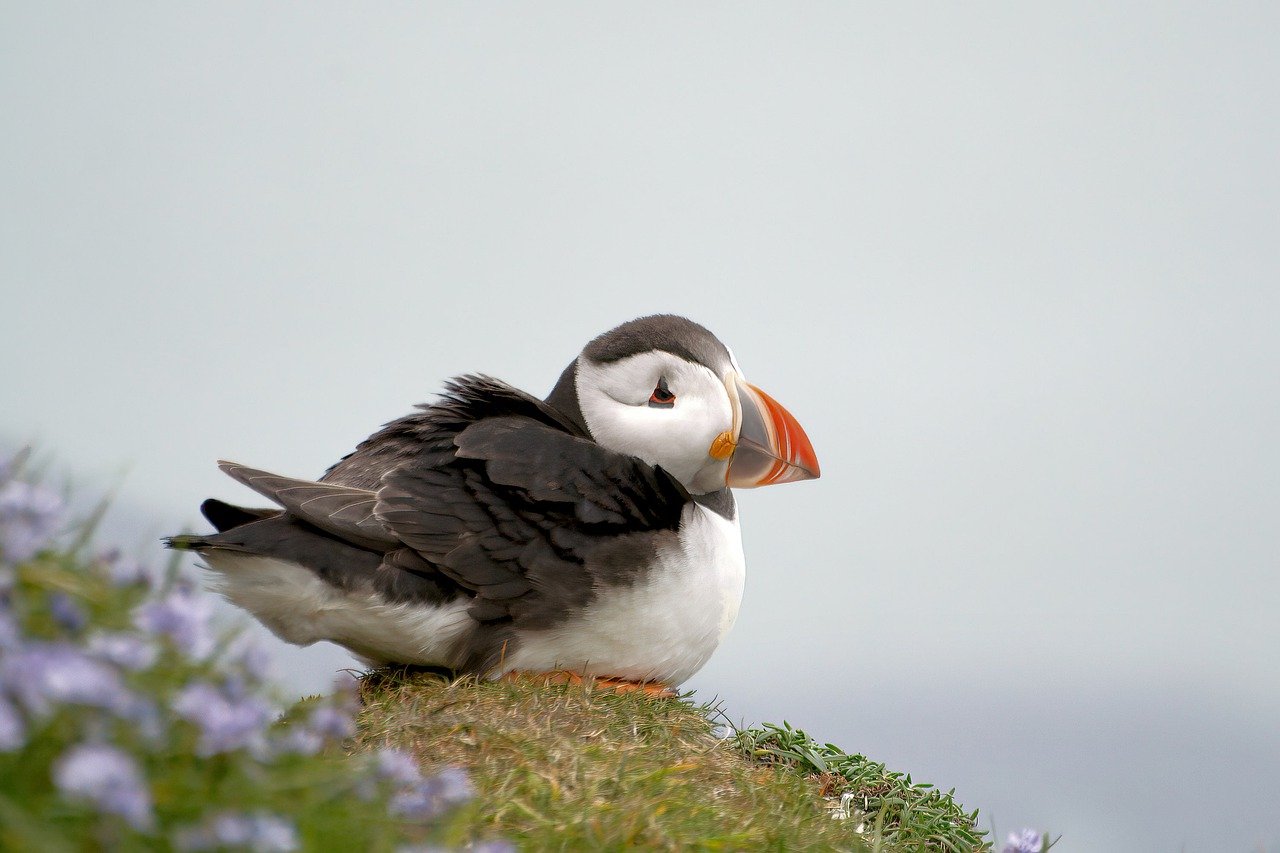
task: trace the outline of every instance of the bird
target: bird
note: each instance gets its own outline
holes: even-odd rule
[[[220,470],[274,504],[268,508],[242,507],[211,497],[200,508],[217,533],[167,537],[168,547],[197,552],[217,591],[286,642],[303,646],[325,639],[344,647],[368,666],[424,667],[489,678],[552,674],[667,694],[705,665],[736,619],[745,586],[745,560],[734,490],[817,478],[821,471],[811,442],[794,415],[746,379],[730,349],[705,327],[679,315],[657,314],[628,321],[592,339],[569,364],[544,400],[482,373],[449,379],[438,399],[388,423],[315,480],[290,478],[225,460]]]

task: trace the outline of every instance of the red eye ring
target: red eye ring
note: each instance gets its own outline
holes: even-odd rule
[[[661,378],[651,394],[648,403],[649,407],[660,408],[673,408],[676,397],[668,388],[665,378]]]

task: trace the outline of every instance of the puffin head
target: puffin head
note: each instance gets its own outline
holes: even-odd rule
[[[819,466],[810,441],[794,417],[764,392],[746,382],[730,350],[705,327],[676,315],[654,315],[627,322],[593,339],[563,374],[547,402],[580,420],[593,439],[605,448],[642,459],[669,472],[692,494],[704,494],[728,487],[752,487],[819,477]]]

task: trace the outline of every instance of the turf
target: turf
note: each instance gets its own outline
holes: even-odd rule
[[[472,838],[506,837],[525,849],[619,849],[636,847],[661,850],[821,849],[844,850],[989,850],[989,845],[973,825],[977,813],[966,814],[950,797],[859,756],[850,756],[785,725],[727,733],[715,721],[715,709],[680,698],[654,698],[639,693],[622,694],[581,685],[453,680],[430,674],[378,672],[364,678],[357,750],[391,746],[412,750],[426,771],[450,765],[467,768],[478,793],[469,817],[446,843],[463,844]]]

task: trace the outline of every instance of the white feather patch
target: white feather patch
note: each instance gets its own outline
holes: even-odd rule
[[[439,607],[403,603],[390,605],[369,592],[344,592],[325,582],[304,566],[278,559],[228,552],[213,552],[205,555],[208,567],[218,575],[213,587],[230,601],[250,612],[278,637],[301,647],[325,639],[344,646],[372,666],[391,662],[452,667],[459,663],[459,651],[477,624],[466,613],[470,600],[461,598]]]
[[[731,521],[699,505],[690,503],[682,516],[678,546],[662,550],[636,586],[602,590],[582,616],[550,630],[521,632],[518,648],[504,660],[503,670],[547,671],[565,669],[584,674],[679,685],[703,666],[731,628],[739,610],[745,582],[745,561],[737,518]]]

